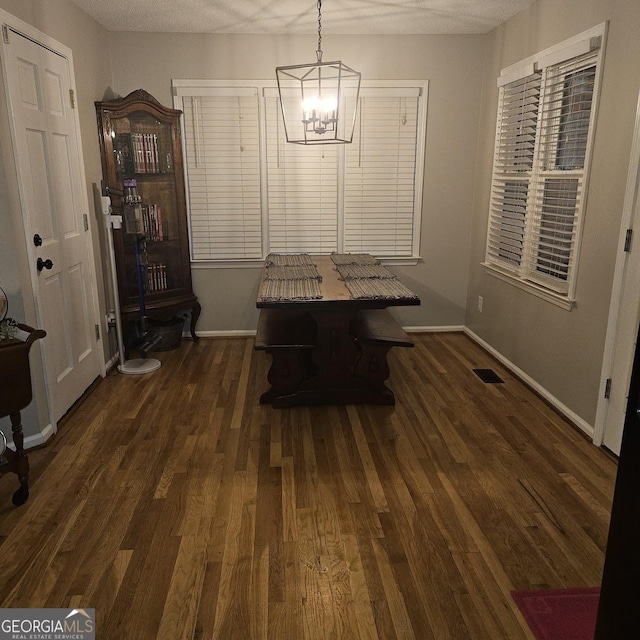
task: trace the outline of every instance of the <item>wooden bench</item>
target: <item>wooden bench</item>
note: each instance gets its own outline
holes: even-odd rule
[[[405,331],[386,309],[369,309],[359,311],[353,321],[352,332],[360,351],[359,357],[355,365],[355,373],[366,380],[369,387],[385,392],[387,388],[384,383],[388,379],[390,372],[386,356],[392,347],[413,347],[414,343]]]
[[[261,395],[259,402],[288,407],[294,394],[303,395],[310,401],[313,395],[312,391],[305,388],[305,382],[316,376],[316,366],[312,359],[312,352],[319,353],[317,323],[309,312],[294,310],[261,308],[259,316],[254,348],[268,353],[273,358],[267,377],[271,387]],[[394,347],[414,347],[413,341],[386,309],[366,309],[358,312],[351,323],[349,332],[357,351],[357,356],[344,365],[357,382],[350,394],[344,394],[341,387],[332,388],[332,380],[324,380],[327,389],[331,388],[333,398],[348,398],[351,402],[374,401],[378,404],[394,404],[395,400],[393,393],[385,384],[390,374],[387,358],[388,351]]]
[[[360,343],[386,345],[390,347],[396,346],[407,347],[413,347],[414,343],[409,336],[400,325],[393,317],[387,309],[369,309],[359,311],[354,320],[352,328],[354,336]]]
[[[273,358],[267,378],[271,385],[270,389],[260,396],[260,403],[271,403],[280,397],[290,395],[298,389],[301,382],[312,375],[314,368],[311,359],[311,351],[316,345],[316,324],[311,315],[303,311],[272,309],[260,309],[254,348],[268,353]]]

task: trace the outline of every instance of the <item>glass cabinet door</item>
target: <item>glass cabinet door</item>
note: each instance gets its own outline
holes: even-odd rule
[[[176,182],[175,177],[171,124],[162,123],[145,111],[134,111],[127,117],[110,119],[113,142],[113,161],[118,183],[123,184],[125,179],[135,179],[142,206],[142,234],[129,234],[123,229],[123,248],[125,253],[126,297],[133,300],[138,298],[135,246],[137,241],[142,263],[142,273],[146,296],[153,297],[174,290],[184,290],[181,263],[181,250],[182,240],[179,222]]]

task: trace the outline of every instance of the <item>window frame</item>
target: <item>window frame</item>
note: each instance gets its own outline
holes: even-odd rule
[[[276,80],[210,80],[172,79],[172,85],[174,108],[184,111],[183,102],[190,96],[211,94],[220,91],[248,90],[257,92],[259,108],[260,177],[262,234],[262,258],[216,259],[194,259],[187,163],[185,156],[185,183],[187,191],[187,204],[192,268],[199,269],[222,267],[253,267],[263,262],[264,258],[269,252],[268,185],[267,164],[266,100],[277,88]],[[418,117],[416,135],[416,145],[414,191],[413,230],[410,256],[392,256],[380,257],[385,264],[402,265],[414,265],[420,261],[420,245],[423,201],[424,197],[424,175],[426,148],[426,136],[428,97],[428,80],[370,81],[362,80],[362,89],[366,93],[378,90],[389,92],[395,89],[416,88],[418,97]],[[344,189],[345,145],[329,145],[338,148],[338,194],[342,200],[338,208],[337,224],[338,242],[336,250],[343,251],[345,234],[344,205]],[[182,142],[185,149],[184,113],[181,130]]]
[[[596,128],[607,31],[607,23],[603,23],[502,70],[498,79],[499,92],[489,210],[484,266],[487,273],[569,311],[575,306],[581,244],[587,201],[592,154]],[[524,221],[522,227],[522,251],[519,260],[510,261],[496,257],[496,244],[503,236],[495,233],[502,218],[495,194],[505,195],[507,181],[517,181],[517,173],[505,178],[506,172],[499,158],[500,143],[506,140],[501,135],[503,99],[507,89],[529,78],[534,82],[537,74],[539,78],[539,95],[536,116],[535,138],[531,171],[521,173],[522,181],[528,183]],[[552,91],[545,86],[549,75],[563,66],[587,56],[592,52],[595,58],[580,69],[585,71],[595,65],[594,80],[583,167],[577,170],[558,167],[544,168],[543,156],[548,158],[559,152],[560,129],[556,132],[542,120],[550,114],[545,103]],[[539,269],[543,256],[540,252],[539,241],[543,237],[542,226],[544,216],[554,215],[553,211],[545,211],[544,193],[554,179],[567,184],[575,177],[578,189],[572,216],[572,231],[564,234],[562,241],[566,246],[568,237],[573,244],[569,251],[566,277],[546,275]],[[550,135],[552,142],[548,144],[540,141],[544,135]],[[565,71],[563,83],[576,71]]]

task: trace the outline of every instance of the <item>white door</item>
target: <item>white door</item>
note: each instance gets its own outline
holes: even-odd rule
[[[615,453],[619,455],[624,425],[627,400],[640,317],[640,100],[639,96],[626,188],[619,243],[609,316],[602,372],[601,395],[598,405],[594,443],[602,444]]]
[[[96,306],[96,287],[90,236],[86,216],[88,208],[81,154],[78,122],[73,103],[71,66],[69,58],[19,33],[9,26],[3,29],[3,59],[21,201],[34,287],[38,323],[48,334],[42,342],[53,419],[57,421],[101,373],[101,359],[97,349]],[[39,259],[45,265],[37,267]]]
[[[612,363],[609,403],[603,437],[603,445],[619,456],[625,420],[627,402],[639,323],[640,283],[640,238],[635,237],[622,258],[624,264],[624,274]],[[640,202],[637,196],[640,182],[636,186],[635,208],[633,219],[636,229],[640,229]]]

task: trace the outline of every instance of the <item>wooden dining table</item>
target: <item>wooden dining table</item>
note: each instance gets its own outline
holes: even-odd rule
[[[260,311],[255,348],[266,352],[273,357],[267,378],[271,386],[260,398],[261,402],[283,407],[300,404],[323,404],[364,402],[389,405],[395,403],[395,396],[385,382],[390,375],[386,353],[393,347],[412,347],[413,342],[388,311],[388,307],[420,304],[420,298],[401,283],[396,276],[369,254],[342,254],[320,255],[294,254],[270,254],[262,270],[256,304]]]

